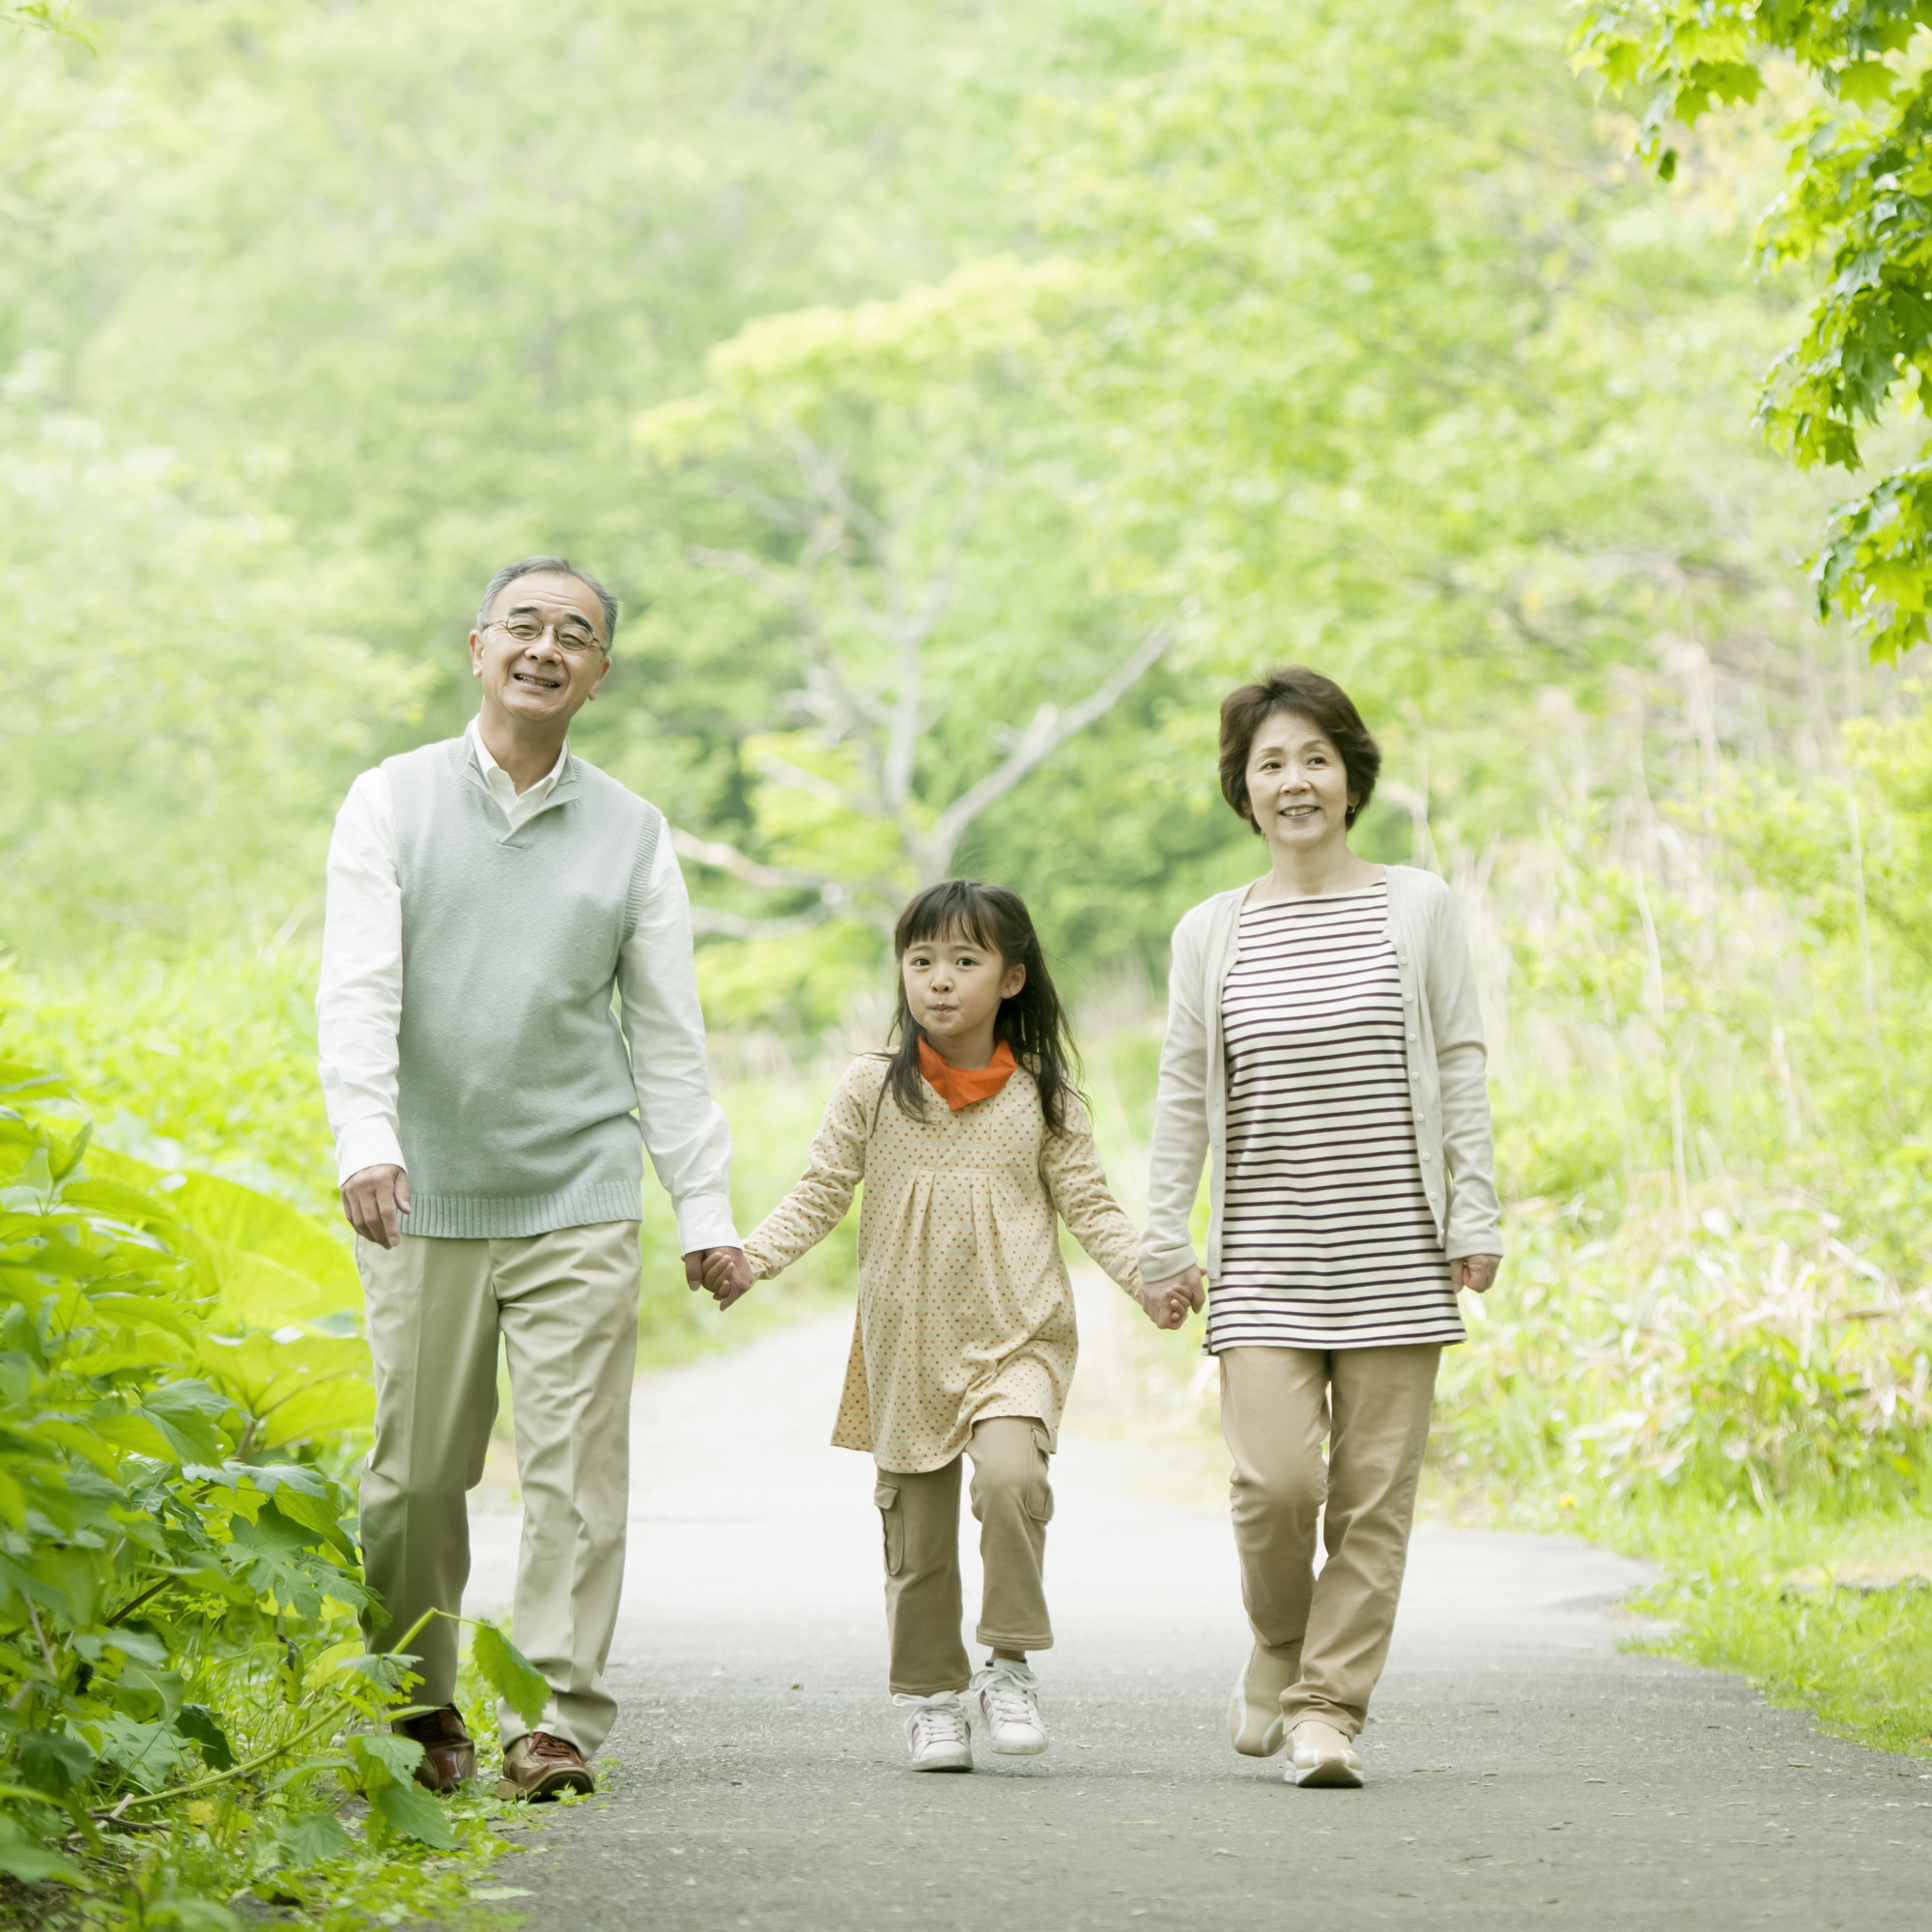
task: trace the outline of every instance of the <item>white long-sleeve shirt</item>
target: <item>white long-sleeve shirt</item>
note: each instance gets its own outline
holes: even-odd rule
[[[320,1074],[341,1179],[375,1165],[404,1166],[398,1127],[398,1043],[403,989],[402,902],[394,809],[387,775],[379,767],[359,775],[336,817],[327,859],[326,913],[317,1003]],[[681,1250],[739,1245],[728,1198],[731,1131],[709,1089],[703,1022],[696,989],[688,895],[669,838],[660,838],[641,913],[618,958],[617,984],[644,1146],[676,1211]],[[466,734],[491,795],[513,832],[544,806],[563,770],[568,748],[549,774],[521,794],[489,752],[473,720]]]

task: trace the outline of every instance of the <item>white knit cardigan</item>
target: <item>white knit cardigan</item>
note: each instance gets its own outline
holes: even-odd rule
[[[1397,953],[1405,1017],[1408,1083],[1425,1190],[1448,1259],[1501,1252],[1483,1029],[1465,926],[1454,895],[1436,875],[1406,866],[1386,867],[1390,936]],[[1237,952],[1240,912],[1253,886],[1244,886],[1206,900],[1183,916],[1173,935],[1167,1032],[1161,1057],[1151,1159],[1149,1219],[1140,1250],[1141,1278],[1152,1284],[1175,1277],[1195,1261],[1190,1223],[1205,1157],[1208,1161],[1211,1211],[1205,1266],[1210,1278],[1218,1276],[1227,1159],[1226,1063],[1221,1025],[1222,989]]]

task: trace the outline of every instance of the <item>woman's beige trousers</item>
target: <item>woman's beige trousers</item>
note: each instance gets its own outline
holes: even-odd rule
[[[1360,1732],[1391,1641],[1426,1441],[1440,1344],[1323,1350],[1252,1347],[1220,1352],[1222,1429],[1233,1459],[1232,1511],[1246,1609],[1258,1647],[1278,1668],[1286,1727],[1315,1718],[1352,1738]],[[1319,1523],[1327,1559],[1318,1577],[1313,1568]]]
[[[875,1497],[883,1527],[892,1692],[928,1697],[968,1688],[972,1669],[961,1638],[962,1592],[959,1557],[960,1457],[938,1469],[911,1474],[878,1468]],[[981,1525],[980,1546],[984,1582],[977,1640],[989,1647],[1026,1652],[1050,1648],[1053,1639],[1043,1590],[1043,1556],[1046,1526],[1052,1514],[1046,1432],[1031,1417],[996,1417],[975,1425],[964,1454],[972,1460],[971,1508]]]

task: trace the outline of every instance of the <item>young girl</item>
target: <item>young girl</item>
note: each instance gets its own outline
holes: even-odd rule
[[[894,936],[900,976],[895,1051],[861,1056],[841,1079],[811,1146],[806,1176],[744,1244],[753,1278],[772,1277],[838,1227],[863,1179],[857,1325],[833,1442],[874,1455],[884,1536],[891,1691],[905,1719],[913,1770],[969,1771],[975,1722],[996,1753],[1034,1754],[1047,1747],[1029,1654],[1053,1642],[1041,1580],[1045,1530],[1053,1510],[1047,1469],[1076,1356],[1075,1310],[1057,1235],[1056,1213],[1115,1280],[1139,1296],[1136,1230],[1107,1190],[1085,1111],[1070,1082],[1071,1040],[1030,918],[1019,896],[1002,888],[954,879],[923,891],[903,911]],[[961,1640],[958,1515],[962,1454],[972,1459],[971,1505],[980,1524],[985,1586],[977,1637],[992,1654],[975,1674]],[[733,1297],[721,1264],[707,1284],[724,1306]]]

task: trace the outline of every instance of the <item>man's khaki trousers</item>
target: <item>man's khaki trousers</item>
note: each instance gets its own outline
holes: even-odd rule
[[[635,1373],[640,1259],[638,1222],[614,1222],[500,1240],[403,1237],[395,1250],[357,1240],[377,1389],[376,1434],[360,1488],[360,1526],[366,1577],[385,1605],[389,1621],[366,1632],[372,1650],[394,1649],[424,1610],[459,1611],[469,1568],[467,1493],[480,1480],[497,1406],[498,1336],[507,1352],[524,1522],[514,1600],[514,1641],[552,1687],[552,1702],[536,1727],[573,1742],[587,1759],[607,1737],[616,1707],[602,1679],[621,1594],[627,1516],[630,1405]],[[456,1695],[458,1627],[437,1616],[407,1646],[420,1659],[416,1701],[442,1706]],[[505,1747],[532,1728],[499,1705],[499,1734]]]
[[[1258,1647],[1280,1665],[1290,1687],[1281,1696],[1287,1729],[1307,1718],[1326,1722],[1351,1739],[1360,1732],[1391,1641],[1426,1441],[1440,1344],[1321,1350],[1252,1347],[1220,1352],[1222,1429],[1233,1458],[1232,1511],[1245,1605]],[[1318,1577],[1313,1571],[1319,1518],[1327,1559]]]
[[[968,1689],[972,1672],[961,1637],[962,1589],[959,1562],[960,1457],[937,1470],[910,1474],[878,1468],[875,1500],[883,1522],[891,1692],[926,1697]],[[1045,1528],[1052,1516],[1046,1432],[1031,1417],[997,1417],[975,1425],[964,1454],[974,1462],[970,1505],[980,1525],[983,1593],[977,1640],[989,1647],[1025,1651],[1050,1649],[1053,1636],[1042,1588]]]

